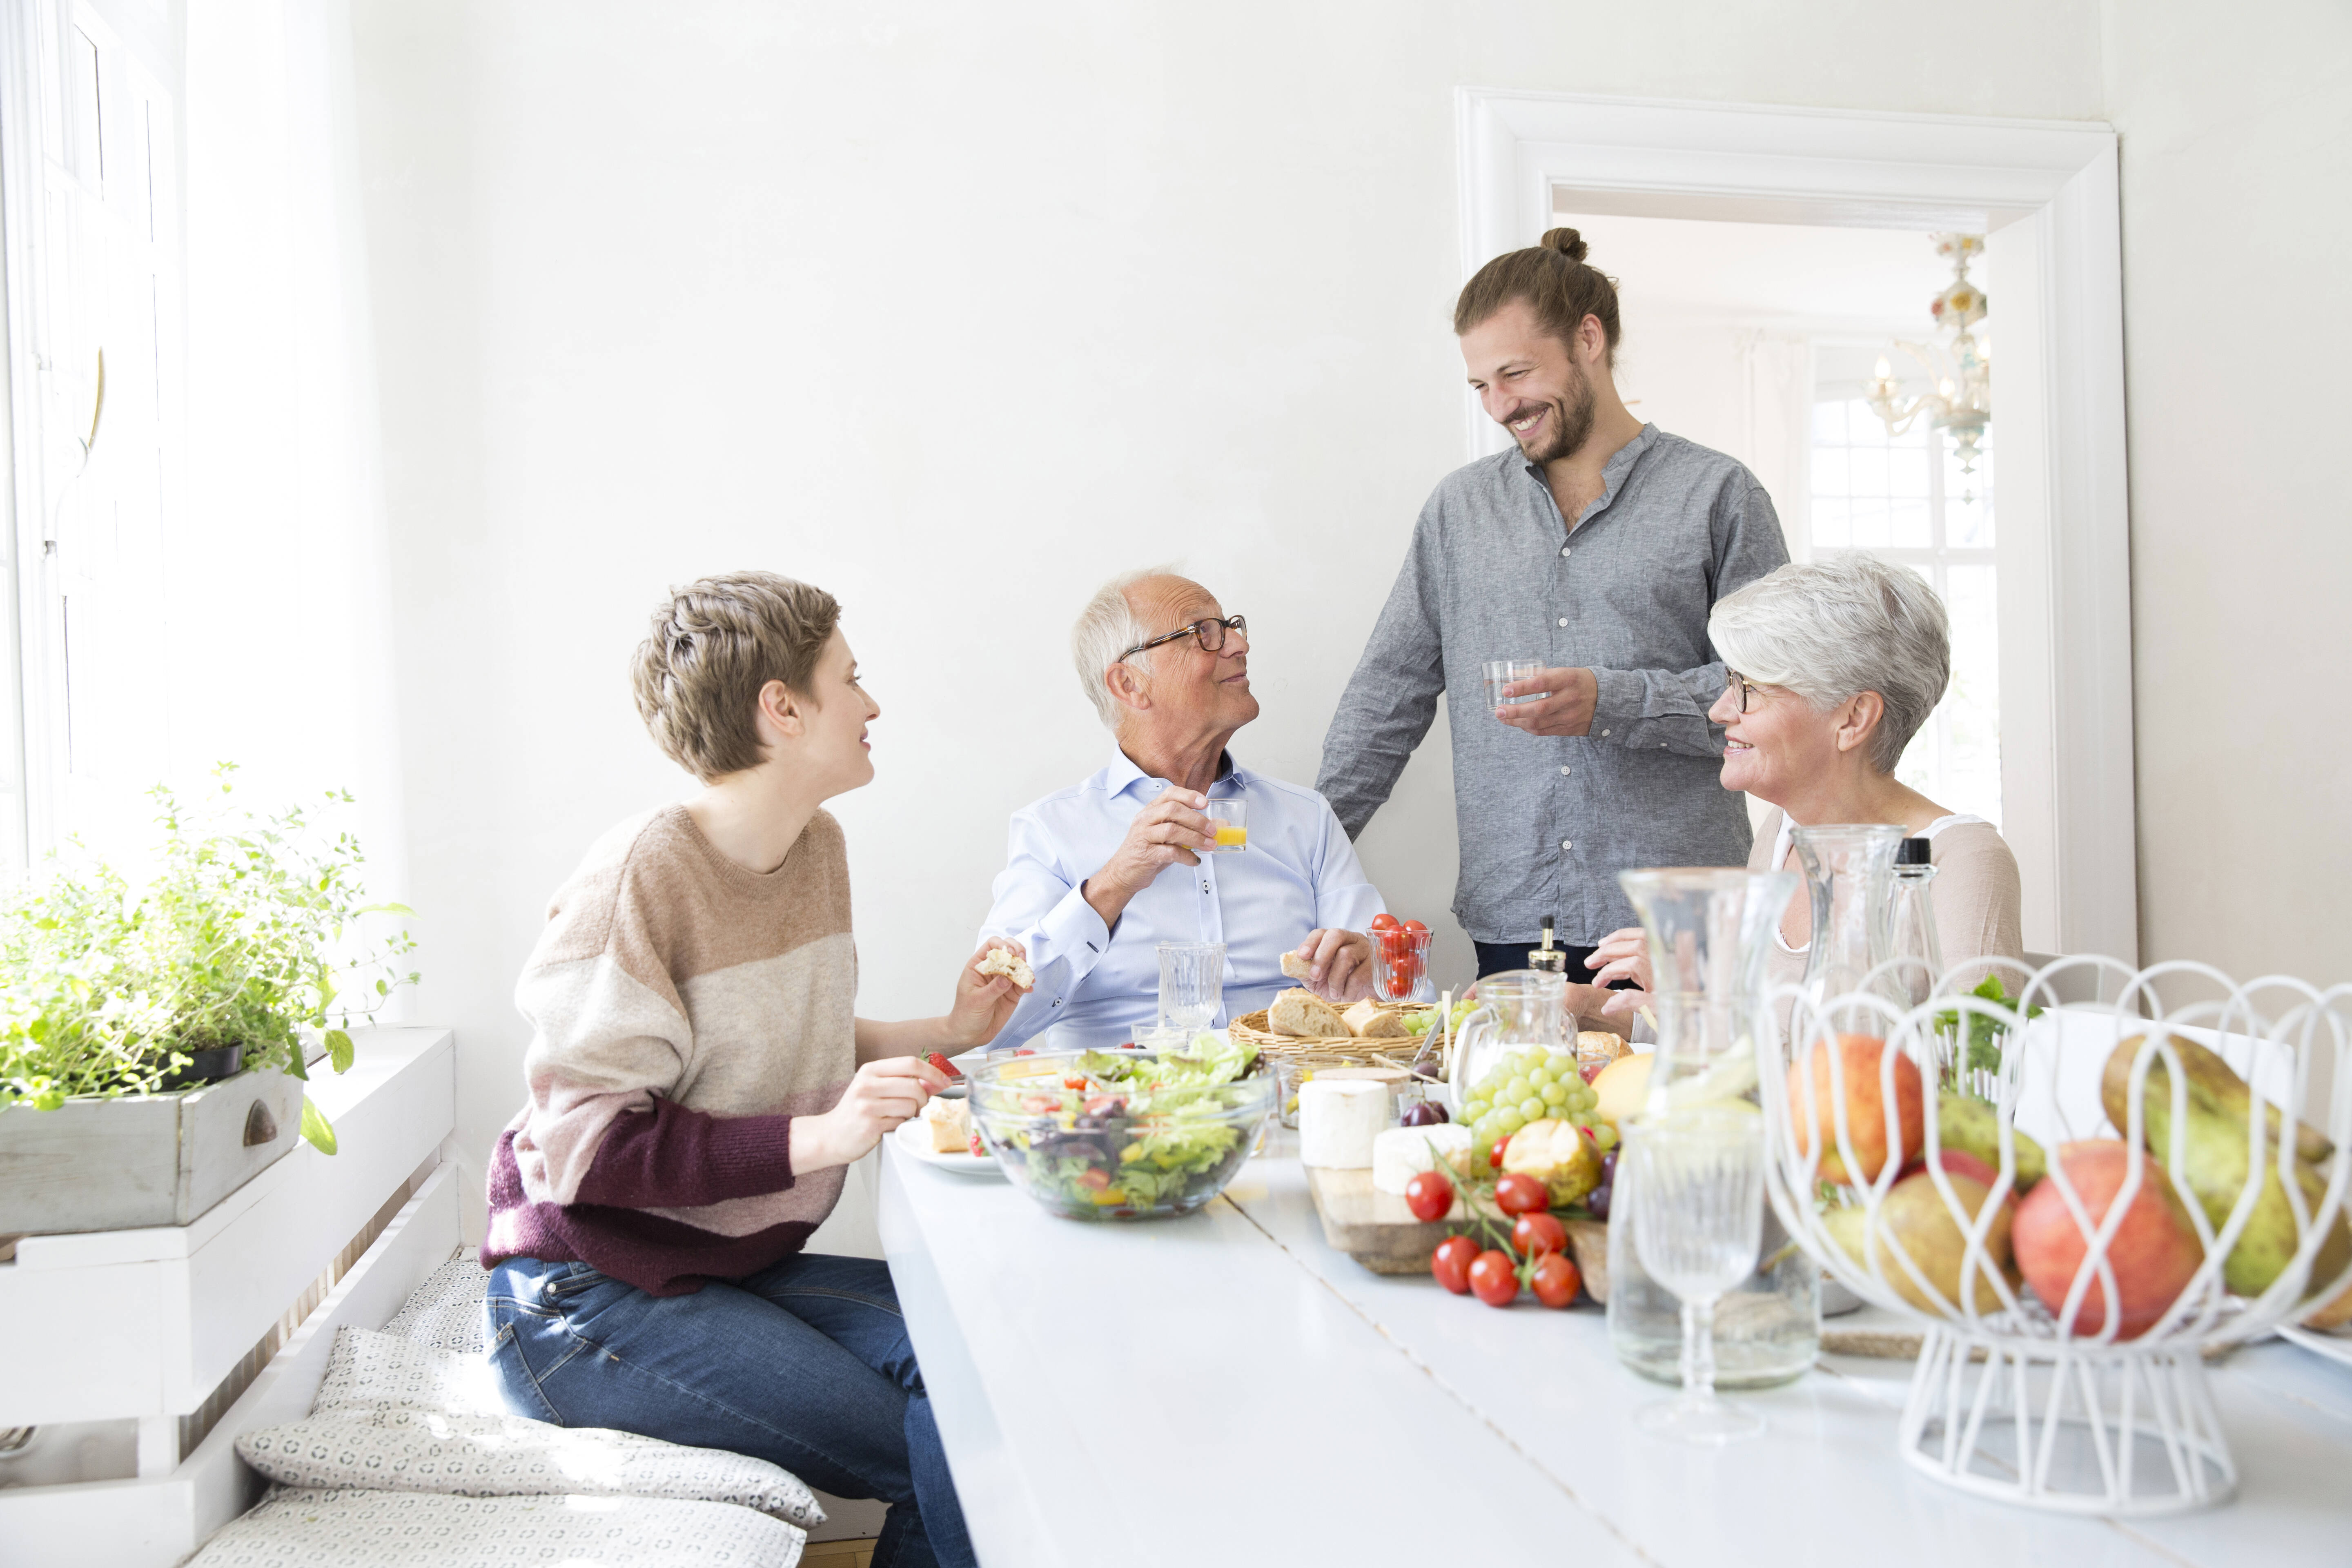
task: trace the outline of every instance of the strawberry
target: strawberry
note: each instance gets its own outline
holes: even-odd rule
[[[926,1059],[930,1066],[950,1079],[962,1077],[960,1069],[941,1052],[935,1051],[929,1054]]]

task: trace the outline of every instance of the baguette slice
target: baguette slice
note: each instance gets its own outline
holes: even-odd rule
[[[923,1115],[928,1125],[934,1152],[941,1153],[968,1153],[971,1129],[968,1100],[933,1097],[925,1106]]]
[[[1280,971],[1286,977],[1303,981],[1311,978],[1311,963],[1295,952],[1286,951],[1280,957]]]
[[[1366,1038],[1385,1038],[1410,1037],[1410,1033],[1401,1015],[1386,1011],[1372,998],[1364,998],[1348,1008],[1341,1018],[1355,1037]]]
[[[1307,990],[1294,988],[1279,994],[1269,1010],[1269,1029],[1276,1034],[1308,1038],[1349,1038],[1353,1033],[1339,1012]]]
[[[1031,990],[1034,984],[1034,974],[1024,959],[1008,948],[992,948],[975,966],[976,973],[989,976],[1002,975],[1011,980],[1017,989],[1025,992]]]

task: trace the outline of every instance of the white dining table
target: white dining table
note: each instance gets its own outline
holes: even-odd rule
[[[2278,1340],[2238,1349],[2211,1371],[2213,1394],[2241,1474],[2235,1498],[2205,1511],[2126,1520],[2061,1515],[1967,1496],[1903,1463],[1895,1436],[1911,1363],[1828,1355],[1791,1385],[1733,1396],[1768,1417],[1761,1438],[1710,1451],[1669,1445],[1637,1429],[1636,1411],[1670,1393],[1616,1362],[1600,1307],[1492,1309],[1420,1277],[1378,1277],[1325,1243],[1290,1133],[1276,1132],[1217,1201],[1180,1220],[1091,1224],[1055,1217],[1000,1178],[940,1170],[891,1147],[881,1175],[880,1229],[977,1551],[989,1568],[1446,1563],[1767,1568],[1794,1565],[2302,1568],[2352,1565],[2352,1370]]]

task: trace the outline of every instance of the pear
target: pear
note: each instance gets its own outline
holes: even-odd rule
[[[2251,1179],[2247,1119],[2251,1091],[2219,1056],[2192,1042],[2175,1038],[2188,1081],[2183,1176],[2208,1219],[2217,1230],[2226,1223]],[[2223,1281],[2231,1292],[2257,1297],[2276,1280],[2298,1249],[2294,1212],[2278,1173],[2274,1144],[2266,1148],[2259,1194],[2245,1227],[2223,1265]],[[2146,1145],[2159,1162],[2170,1161],[2172,1100],[2168,1070],[2160,1056],[2151,1062],[2146,1078],[2143,1108]],[[2101,1096],[2107,1116],[2119,1131],[2128,1132],[2128,1076],[2146,1037],[2136,1035],[2116,1046],[2103,1071]],[[2314,1260],[2310,1279],[2321,1287],[2334,1280],[2352,1259],[2352,1226],[2339,1212]],[[2307,1210],[2315,1210],[2324,1198],[2326,1183],[2300,1159],[2293,1165]],[[2332,1152],[2333,1145],[2311,1129],[2299,1128],[2298,1148],[2315,1145]]]
[[[1870,1226],[1867,1210],[1860,1206],[1832,1208],[1823,1216],[1823,1228],[1832,1242],[1866,1273],[1874,1262],[1890,1288],[1918,1310],[1940,1316],[1959,1317],[1967,1232],[1930,1175],[1920,1173],[1896,1182],[1879,1207],[1876,1226]],[[1984,1263],[2010,1275],[2012,1268],[2011,1227],[2015,1206],[2005,1198],[1985,1236],[1984,1258],[1972,1273],[1976,1309],[1981,1314],[2000,1311],[2003,1304]],[[1972,1223],[1990,1193],[1983,1183],[1947,1171],[1947,1179]],[[1916,1280],[1903,1258],[1907,1258],[1921,1278]]]
[[[1940,1147],[1973,1155],[1997,1172],[2000,1163],[1998,1121],[1995,1107],[1984,1100],[1947,1089],[1938,1096],[1938,1128]],[[2037,1142],[2021,1131],[2011,1128],[2014,1153],[2013,1190],[2021,1194],[2041,1181],[2048,1169],[2045,1152]]]

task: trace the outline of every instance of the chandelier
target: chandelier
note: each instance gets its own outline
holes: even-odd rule
[[[1932,428],[1948,434],[1962,475],[1972,474],[1990,417],[1990,342],[1979,339],[1974,330],[1989,312],[1986,294],[1968,279],[1969,264],[1985,250],[1983,235],[1948,233],[1930,236],[1938,255],[1951,259],[1954,280],[1929,302],[1929,311],[1942,337],[1931,346],[1899,340],[1895,346],[1920,363],[1932,380],[1934,391],[1909,400],[1903,399],[1888,357],[1879,356],[1868,389],[1868,403],[1894,436],[1904,434],[1924,413]]]

